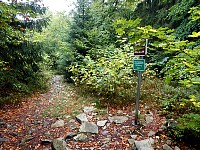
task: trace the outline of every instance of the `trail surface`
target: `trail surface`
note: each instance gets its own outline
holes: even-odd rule
[[[126,150],[132,150],[137,141],[143,141],[149,139],[153,140],[153,143],[149,143],[152,149],[161,149],[165,145],[169,146],[174,149],[176,145],[164,134],[162,126],[165,121],[164,117],[160,116],[158,112],[152,108],[148,108],[148,106],[140,105],[140,120],[142,125],[136,128],[132,124],[134,121],[134,111],[133,113],[134,106],[130,105],[125,107],[109,107],[102,109],[95,108],[97,103],[95,103],[97,99],[93,97],[89,97],[79,93],[73,85],[63,82],[63,76],[55,75],[52,80],[51,87],[48,93],[35,95],[26,99],[21,103],[15,107],[7,106],[0,111],[0,150],[52,150],[52,144],[56,139],[61,137],[66,144],[66,148],[74,150],[83,149],[88,149],[95,150],[93,149]],[[77,121],[76,116],[84,113],[88,121],[97,125],[98,133],[90,133],[90,131],[80,132],[84,122]],[[86,135],[84,139],[76,139],[81,135]],[[117,119],[114,117],[123,117]],[[181,148],[187,149],[185,146]],[[91,108],[93,110],[86,110]],[[99,125],[100,122],[104,124]],[[59,122],[60,124],[55,124]]]

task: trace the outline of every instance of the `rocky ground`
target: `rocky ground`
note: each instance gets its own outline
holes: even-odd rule
[[[53,77],[51,89],[50,91],[44,94],[38,94],[24,100],[23,102],[16,106],[5,106],[0,112],[0,150],[49,150],[53,149],[60,150],[79,150],[83,149],[94,150],[98,149],[103,150],[129,150],[133,149],[144,150],[162,149],[166,150],[170,150],[189,149],[182,145],[178,145],[165,135],[166,123],[166,119],[160,113],[160,112],[143,104],[140,104],[140,125],[136,126],[133,125],[134,119],[134,105],[130,105],[125,107],[111,106],[99,109],[96,105],[97,105],[96,99],[88,97],[77,92],[74,86],[63,82],[63,76],[57,75]]]

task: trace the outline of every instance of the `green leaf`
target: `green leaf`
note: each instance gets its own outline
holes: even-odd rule
[[[198,78],[192,78],[191,81],[193,84],[200,84],[200,77],[196,77]]]
[[[190,68],[194,68],[194,67],[191,63],[185,62],[183,62],[186,66]]]
[[[198,32],[192,32],[192,35],[187,36],[189,37],[194,37],[195,38],[200,36],[200,31]]]
[[[123,35],[125,33],[123,29],[121,28],[117,28],[116,31],[119,35]]]
[[[167,77],[166,76],[165,81],[168,85],[171,81],[173,79],[170,77]]]

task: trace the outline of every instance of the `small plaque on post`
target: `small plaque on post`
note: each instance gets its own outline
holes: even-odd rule
[[[139,49],[136,49],[134,52],[134,56],[146,56],[147,54],[147,47],[148,39],[146,39],[145,43],[142,47],[139,42],[137,45],[136,43],[136,48],[138,45]]]
[[[133,66],[133,70],[138,71],[145,71],[145,59],[134,59]]]

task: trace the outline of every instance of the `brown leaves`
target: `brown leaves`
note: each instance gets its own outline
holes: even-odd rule
[[[45,149],[51,149],[51,144],[49,143],[45,144],[41,142],[45,139],[52,140],[59,137],[65,137],[67,133],[72,132],[77,132],[77,129],[72,130],[67,124],[63,127],[59,128],[51,128],[51,124],[55,122],[57,117],[62,117],[66,119],[65,122],[66,122],[74,116],[81,112],[84,105],[85,98],[84,98],[77,94],[73,88],[68,85],[68,87],[64,89],[57,89],[58,93],[54,93],[53,89],[47,93],[42,95],[36,95],[27,99],[22,103],[18,106],[12,107],[6,107],[0,111],[0,118],[7,124],[0,128],[0,134],[3,138],[7,138],[10,140],[3,143],[2,149],[7,150],[11,150],[32,149],[36,150]],[[112,105],[108,105],[108,113],[101,113],[99,109],[98,117],[104,120],[108,119],[108,114],[112,115],[120,114],[128,117],[128,121],[122,124],[116,124],[108,122],[109,125],[105,127],[99,127],[99,134],[89,134],[88,136],[89,138],[87,142],[78,142],[72,139],[67,141],[69,148],[74,149],[100,149],[98,148],[107,149],[117,149],[123,150],[127,148],[132,148],[128,141],[131,137],[131,135],[137,135],[136,140],[140,140],[148,138],[147,134],[152,130],[157,132],[164,122],[165,118],[160,116],[154,109],[145,110],[145,106],[141,105],[140,111],[145,117],[145,112],[149,111],[153,114],[154,121],[148,125],[137,128],[132,125],[134,118],[133,109],[134,111],[134,104],[129,104],[129,105],[121,107]],[[155,149],[160,149],[162,145],[166,142],[167,136],[162,132],[157,139],[158,143],[157,141],[154,145]],[[90,120],[97,123],[97,118],[91,118]],[[151,138],[156,139],[155,134]],[[90,103],[86,102],[87,106]],[[77,126],[80,126],[76,121]],[[67,118],[64,116],[69,116]]]

